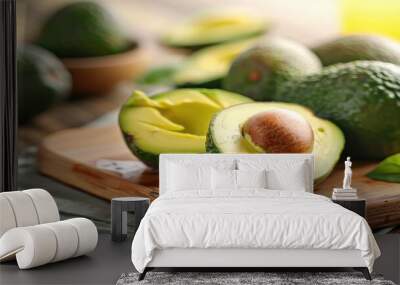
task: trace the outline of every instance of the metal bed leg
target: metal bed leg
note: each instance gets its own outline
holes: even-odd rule
[[[356,270],[362,272],[366,280],[372,280],[371,276],[367,267],[355,267],[357,268],[353,268]]]

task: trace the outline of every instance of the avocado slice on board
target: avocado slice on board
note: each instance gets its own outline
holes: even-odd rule
[[[119,125],[127,145],[132,152],[136,156],[149,166],[154,168],[158,168],[158,156],[162,153],[205,153],[205,148],[206,134],[208,129],[210,120],[215,113],[226,107],[237,104],[252,101],[251,99],[237,94],[221,90],[213,89],[177,89],[150,97],[139,91],[135,91],[122,107],[119,116]]]
[[[226,13],[228,14],[212,15],[204,15],[194,19],[186,23],[178,25],[170,29],[161,39],[162,43],[172,47],[197,49],[212,45],[234,41],[257,36],[265,33],[267,29],[267,24],[264,20],[248,15],[236,13]]]
[[[294,111],[303,116],[310,124],[314,133],[314,141],[313,152],[315,156],[314,181],[319,182],[328,176],[333,169],[339,158],[344,147],[344,136],[340,129],[334,124],[329,121],[318,118],[308,109],[299,105],[295,104],[275,102],[258,102],[256,103],[247,103],[229,107],[221,111],[215,115],[210,124],[207,136],[206,148],[207,152],[214,153],[256,153],[257,151],[253,148],[249,147],[242,135],[242,126],[247,119],[256,114],[265,111],[275,109],[282,109]]]

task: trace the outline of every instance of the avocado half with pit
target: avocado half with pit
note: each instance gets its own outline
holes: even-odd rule
[[[170,29],[161,39],[164,44],[174,47],[196,49],[212,45],[234,41],[252,37],[260,35],[266,32],[267,28],[267,23],[263,20],[249,15],[236,13],[229,13],[231,14],[206,15],[196,18],[186,23],[177,25],[177,26]]]
[[[122,107],[119,116],[119,125],[126,143],[132,153],[147,165],[153,168],[158,168],[158,158],[160,153],[205,153],[205,148],[206,136],[210,122],[214,114],[227,107],[237,104],[251,102],[252,100],[241,95],[217,89],[177,89],[150,97],[139,91],[135,91]]]
[[[209,129],[207,134],[206,149],[210,153],[259,153],[260,151],[255,148],[250,146],[243,135],[242,127],[248,119],[255,115],[269,110],[282,109],[296,112],[305,118],[311,126],[314,134],[314,141],[312,151],[315,156],[315,161],[314,176],[315,182],[319,182],[326,178],[333,169],[339,158],[344,147],[344,137],[342,131],[334,124],[329,121],[318,118],[308,109],[297,104],[274,102],[259,102],[257,103],[248,103],[230,107],[223,110],[216,114],[210,123]]]

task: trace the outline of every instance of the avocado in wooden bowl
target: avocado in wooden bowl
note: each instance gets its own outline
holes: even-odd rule
[[[142,46],[127,36],[118,24],[116,20],[106,8],[94,2],[74,2],[63,7],[50,16],[45,23],[37,39],[37,44],[51,51],[60,58],[72,75],[73,83],[73,93],[81,95],[94,94],[106,94],[118,83],[125,80],[130,80],[144,70],[148,62],[148,57]]]

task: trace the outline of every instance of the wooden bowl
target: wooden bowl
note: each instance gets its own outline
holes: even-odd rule
[[[98,57],[72,58],[63,58],[62,61],[71,74],[73,83],[73,95],[83,96],[96,94],[97,95],[107,95],[114,86],[122,81],[132,80],[143,72],[147,67],[150,61],[150,57],[145,49],[140,46],[134,46],[129,50],[122,53]]]

